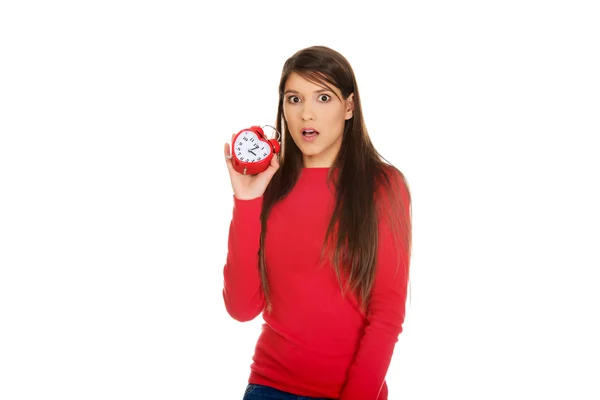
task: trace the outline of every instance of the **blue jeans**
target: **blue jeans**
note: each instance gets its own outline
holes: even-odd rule
[[[313,397],[301,396],[290,393],[285,392],[272,388],[268,386],[253,384],[248,384],[244,395],[243,400],[332,400],[334,399],[319,398]]]

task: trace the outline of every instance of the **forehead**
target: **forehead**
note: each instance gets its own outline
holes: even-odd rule
[[[292,72],[289,76],[286,82],[285,86],[284,91],[294,91],[307,94],[325,90],[329,90],[340,95],[341,93],[339,89],[332,85],[328,84],[315,82],[307,79],[295,72]]]

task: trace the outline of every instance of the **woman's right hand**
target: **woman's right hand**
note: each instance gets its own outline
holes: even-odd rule
[[[279,167],[278,155],[273,155],[270,164],[265,171],[255,175],[245,175],[235,170],[233,166],[230,151],[230,144],[225,142],[224,153],[226,163],[229,173],[231,183],[235,197],[240,200],[251,200],[262,196],[275,173]],[[232,135],[232,141],[235,136],[236,135]]]

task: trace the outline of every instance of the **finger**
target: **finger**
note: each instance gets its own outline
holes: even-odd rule
[[[228,159],[230,155],[230,147],[229,143],[225,143],[224,146],[224,155],[226,159]]]
[[[234,134],[230,137],[232,137],[231,142],[231,144],[227,143],[226,144],[226,149],[227,153],[225,155],[226,159],[231,159],[232,157],[231,150],[233,148],[233,139],[235,136],[235,134]],[[229,148],[231,147],[231,149]]]
[[[227,167],[229,169],[230,173],[233,169],[232,160],[231,162],[230,148],[229,143],[225,143],[224,148],[224,155]]]
[[[274,154],[272,158],[270,163],[269,168],[274,168],[274,172],[280,167],[278,156],[277,154]]]

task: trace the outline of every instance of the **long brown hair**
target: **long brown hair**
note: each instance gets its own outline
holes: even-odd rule
[[[410,203],[410,193],[404,175],[383,158],[374,147],[369,137],[363,118],[359,93],[354,73],[347,59],[336,51],[324,46],[312,46],[296,52],[284,64],[279,85],[279,98],[276,125],[277,131],[282,133],[282,149],[280,155],[280,167],[272,179],[264,194],[261,216],[262,226],[259,255],[259,269],[268,312],[272,309],[265,256],[265,241],[268,216],[274,204],[285,197],[292,190],[298,179],[303,166],[302,153],[291,137],[283,112],[285,85],[290,74],[294,72],[311,81],[321,85],[338,88],[345,99],[354,94],[354,115],[345,122],[341,146],[329,174],[330,179],[335,179],[336,204],[327,230],[322,256],[331,260],[343,293],[349,289],[355,295],[362,309],[367,310],[374,281],[377,259],[378,237],[378,224],[382,217],[381,212],[385,211],[400,254],[407,254],[410,260],[412,235]],[[408,281],[409,266],[401,265]],[[342,281],[346,281],[346,287],[342,287]]]

